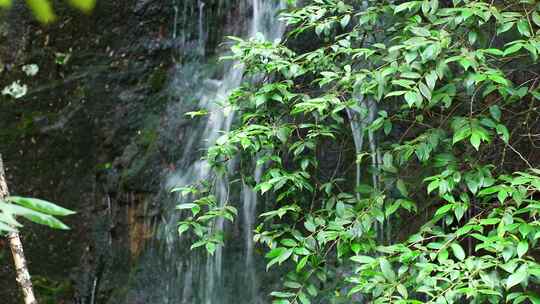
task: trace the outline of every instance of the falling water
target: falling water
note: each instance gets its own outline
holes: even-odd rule
[[[176,1],[173,1],[173,7],[174,13],[172,38],[173,38],[175,41],[177,37],[177,33],[178,29],[177,30],[178,25],[179,9],[177,4]]]
[[[214,178],[215,195],[219,204],[224,204],[231,197],[240,198],[241,217],[232,225],[221,220],[216,221],[214,229],[233,236],[232,240],[226,244],[227,248],[218,248],[212,257],[202,251],[189,251],[190,241],[179,237],[177,232],[178,222],[181,218],[174,206],[182,201],[174,201],[168,206],[156,228],[156,237],[153,244],[142,259],[140,267],[144,269],[143,279],[135,283],[136,293],[150,303],[170,303],[217,304],[238,303],[255,304],[264,302],[259,289],[256,260],[253,247],[253,224],[256,218],[257,195],[247,186],[243,184],[242,193],[230,193],[227,177],[216,178],[212,176],[208,163],[200,158],[201,153],[213,145],[221,134],[230,130],[236,113],[224,104],[230,92],[242,83],[243,68],[232,64],[226,66],[220,78],[209,77],[210,73],[203,73],[204,67],[201,63],[194,62],[181,65],[173,84],[183,102],[170,106],[170,121],[178,120],[190,107],[185,104],[187,92],[199,103],[196,108],[206,110],[208,114],[206,118],[190,122],[189,129],[181,140],[183,155],[175,165],[176,171],[166,174],[163,192],[174,187],[189,185],[199,181]],[[251,9],[251,20],[234,20],[242,24],[249,24],[247,36],[253,37],[260,32],[269,41],[281,38],[284,28],[277,20],[277,13],[283,5],[280,0],[244,0]],[[197,26],[199,51],[204,50],[206,42],[204,30],[204,1],[197,0],[198,13]],[[256,179],[263,173],[260,168],[254,172]]]
[[[206,55],[205,54],[205,48],[206,42],[204,30],[204,10],[205,4],[202,0],[198,0],[198,16],[199,14],[198,23],[199,51],[202,56]]]
[[[242,188],[243,198],[244,237],[245,241],[245,252],[246,282],[251,282],[247,287],[247,294],[252,300],[257,298],[256,292],[258,287],[254,262],[254,254],[253,250],[254,246],[253,236],[254,222],[256,218],[257,202],[257,194],[248,186],[244,183]],[[262,167],[260,165],[255,169],[254,176],[256,182],[260,181],[262,174]]]
[[[230,66],[225,73],[222,80],[212,80],[208,81],[216,88],[214,92],[204,92],[200,97],[200,108],[207,109],[209,114],[202,137],[191,136],[189,146],[204,140],[207,149],[214,144],[221,133],[229,130],[234,116],[230,108],[223,107],[222,103],[227,97],[231,90],[239,86],[242,80],[243,68]],[[243,196],[243,212],[245,237],[246,267],[248,275],[244,283],[247,290],[247,303],[255,303],[257,287],[253,262],[253,248],[252,233],[256,207],[256,196],[251,190],[244,187]],[[206,259],[204,283],[197,285],[205,291],[201,302],[208,304],[223,303],[223,283],[224,253],[222,248],[218,248],[213,256]],[[282,32],[275,19],[275,15],[279,6],[271,1],[252,0],[252,18],[249,36],[252,37],[261,32],[269,39],[278,38]],[[180,180],[176,180],[177,176],[172,178],[172,184],[186,185],[208,178],[210,174],[208,164],[203,160],[198,160],[189,166],[187,171],[182,170]],[[220,177],[216,183],[215,195],[222,206],[229,198],[227,177]],[[184,279],[184,287],[189,288],[189,281],[194,279],[193,271],[197,268],[193,263],[201,263],[201,258],[197,257],[190,265]],[[203,2],[199,1],[199,38],[204,44],[204,33],[202,27],[203,22],[202,17]],[[216,221],[214,229],[221,232],[225,228],[223,218]],[[188,153],[192,149],[185,149]],[[258,171],[255,175],[261,175]],[[186,159],[190,158],[187,154]]]
[[[391,185],[381,185],[380,167],[383,161],[382,155],[377,143],[378,139],[377,133],[367,127],[377,118],[378,106],[376,101],[363,95],[360,91],[361,87],[356,87],[354,91],[353,97],[356,101],[356,109],[360,110],[347,109],[347,113],[349,120],[357,155],[367,150],[369,150],[372,170],[371,177],[372,186],[375,191],[383,190],[380,188],[387,188]],[[385,219],[382,223],[376,222],[376,228],[377,238],[380,243],[390,242],[391,238],[391,220]],[[361,184],[362,174],[361,169],[361,164],[357,161],[356,170],[356,185],[357,187]],[[374,40],[381,40],[373,38],[378,34],[374,32],[373,37],[368,35],[363,43],[372,44]],[[364,10],[368,9],[370,5],[368,1],[364,0],[360,2]],[[365,133],[367,133],[367,149],[363,149]],[[365,68],[363,65],[359,67]]]

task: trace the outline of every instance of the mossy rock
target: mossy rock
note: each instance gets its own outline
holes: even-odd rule
[[[162,67],[159,67],[155,69],[153,73],[149,76],[148,83],[150,87],[153,92],[158,92],[162,90],[165,86],[167,83],[168,79],[168,75],[166,70]]]
[[[74,292],[74,289],[70,280],[63,280],[57,281],[53,279],[47,277],[35,275],[32,278],[33,285],[40,303],[47,304],[54,304],[61,303],[65,300],[71,298]]]

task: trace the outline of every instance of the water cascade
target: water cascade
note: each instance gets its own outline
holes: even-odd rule
[[[179,303],[208,304],[247,303],[253,304],[266,302],[261,294],[257,280],[262,275],[256,273],[264,268],[263,263],[258,263],[254,253],[252,236],[253,224],[257,216],[256,212],[257,196],[246,184],[242,188],[242,193],[230,193],[227,178],[216,178],[212,176],[207,162],[201,158],[203,152],[213,145],[219,136],[229,130],[236,114],[228,107],[224,105],[228,94],[242,83],[243,68],[230,63],[223,67],[219,79],[209,72],[209,66],[199,61],[181,63],[172,83],[172,87],[181,101],[170,106],[168,122],[175,124],[186,112],[196,109],[202,109],[208,112],[207,116],[190,122],[182,138],[182,157],[175,163],[173,172],[164,172],[163,192],[161,198],[169,197],[169,201],[155,227],[155,237],[138,266],[143,269],[135,281],[132,293],[150,303]],[[240,216],[233,225],[219,220],[212,229],[223,230],[235,241],[227,243],[225,248],[217,248],[213,256],[209,257],[204,250],[189,251],[190,241],[179,237],[177,232],[178,222],[182,217],[174,207],[183,200],[175,196],[175,200],[170,201],[170,188],[188,185],[207,179],[215,179],[214,185],[216,198],[221,205],[231,197],[239,197]],[[244,37],[253,37],[260,32],[268,40],[272,41],[281,37],[285,27],[278,22],[277,14],[283,3],[278,0],[245,0],[240,4],[252,11],[245,15],[248,20],[234,20],[248,26]],[[207,6],[203,0],[198,0],[194,11],[199,12],[195,27],[198,34],[195,49],[199,56],[205,55],[206,34],[204,12]],[[182,44],[187,45],[187,35],[179,28]],[[196,105],[185,104],[190,95]],[[259,169],[254,176],[259,176],[263,173]],[[170,130],[178,130],[173,126],[165,129]]]
[[[376,191],[382,190],[381,188],[389,189],[392,185],[382,184],[380,172],[381,166],[383,163],[383,158],[377,143],[378,139],[377,133],[367,127],[376,120],[379,111],[377,103],[373,98],[366,98],[362,93],[361,84],[358,84],[354,91],[353,98],[356,102],[354,108],[347,109],[347,115],[349,120],[355,148],[358,157],[365,151],[369,151],[369,156],[371,159],[371,181],[373,189]],[[391,238],[391,222],[385,219],[382,223],[376,222],[377,237],[380,243],[390,242]],[[362,182],[361,162],[357,162],[356,167],[356,186],[358,187]],[[363,43],[370,44],[381,39],[375,39],[369,35]],[[362,6],[365,11],[369,6],[369,1],[362,1]],[[367,133],[367,147],[364,151],[364,143],[365,133]]]

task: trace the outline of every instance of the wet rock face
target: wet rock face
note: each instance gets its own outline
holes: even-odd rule
[[[26,53],[26,46],[29,35],[28,26],[30,22],[29,14],[24,4],[18,1],[13,4],[11,9],[7,11],[0,11],[0,36],[2,40],[10,43],[2,43],[0,46],[0,53],[1,59],[0,72],[12,70],[19,60],[25,57]]]
[[[0,37],[11,43],[0,45],[0,88],[18,79],[29,85],[29,93],[24,97],[16,100],[0,95],[0,151],[4,154],[10,188],[14,194],[44,198],[77,211],[77,215],[65,220],[72,230],[68,232],[54,232],[29,224],[25,227],[23,238],[31,272],[40,281],[36,283],[41,303],[78,303],[85,304],[106,303],[112,297],[121,295],[131,275],[137,271],[136,260],[152,237],[154,223],[160,218],[160,200],[158,196],[163,172],[175,171],[175,164],[182,153],[182,142],[191,122],[181,116],[173,122],[167,113],[182,94],[176,88],[173,95],[171,79],[176,64],[192,61],[213,61],[224,32],[241,34],[247,27],[233,21],[250,10],[238,1],[208,0],[201,11],[198,1],[125,0],[121,1],[99,1],[93,15],[83,15],[57,1],[58,23],[45,27],[35,22],[21,0],[11,11],[0,12]],[[20,303],[7,248],[0,240],[0,297],[2,304]],[[27,63],[37,64],[41,71],[34,77],[26,77],[20,68]],[[206,40],[204,56],[196,50],[203,35]]]
[[[65,220],[73,230],[69,232],[53,232],[28,223],[24,229],[23,240],[41,303],[98,303],[96,299],[106,297],[99,289],[106,266],[113,263],[119,265],[113,269],[127,274],[131,253],[140,251],[148,230],[140,223],[143,211],[139,200],[131,201],[125,193],[149,192],[153,190],[135,182],[130,183],[131,189],[124,189],[120,179],[126,170],[133,170],[132,175],[137,177],[139,172],[132,168],[133,161],[146,154],[148,143],[140,139],[139,131],[156,125],[145,125],[145,118],[149,112],[159,116],[160,103],[165,103],[163,89],[152,90],[149,79],[153,71],[160,70],[166,75],[173,58],[174,49],[166,48],[152,49],[147,46],[167,38],[159,35],[159,24],[169,22],[171,8],[159,1],[146,1],[148,15],[144,12],[135,14],[133,10],[136,1],[100,1],[93,16],[84,16],[69,8],[60,6],[56,8],[60,21],[46,28],[33,21],[25,6],[18,5],[8,12],[2,12],[0,23],[0,35],[11,43],[0,44],[0,61],[10,68],[1,69],[0,86],[4,86],[19,79],[30,86],[28,96],[15,100],[0,95],[0,150],[5,155],[10,187],[15,194],[40,197],[78,211],[77,215]],[[7,247],[0,241],[0,280],[3,284],[0,293],[1,303],[21,303]],[[20,70],[27,63],[37,64],[41,69],[35,77],[27,78]],[[134,154],[122,166],[114,167],[115,161],[130,153]],[[56,61],[60,54],[68,55],[70,60],[61,64]],[[143,142],[131,152],[125,152],[132,142]],[[121,286],[119,281],[111,286]],[[143,165],[140,170],[147,171]]]

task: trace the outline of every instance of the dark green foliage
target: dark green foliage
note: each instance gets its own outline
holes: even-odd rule
[[[312,299],[328,299],[329,304],[360,293],[368,303],[539,303],[540,265],[535,257],[540,232],[539,215],[540,172],[535,153],[525,153],[538,144],[537,104],[540,96],[536,74],[528,68],[536,64],[540,50],[540,8],[535,1],[474,1],[470,0],[376,1],[314,0],[281,15],[291,28],[284,43],[274,44],[258,38],[247,41],[236,38],[232,59],[245,63],[247,74],[263,76],[266,81],[246,84],[231,95],[230,102],[243,115],[237,127],[221,137],[206,155],[217,174],[225,174],[227,162],[241,155],[238,177],[268,199],[273,209],[261,214],[254,240],[267,249],[268,268],[288,263],[294,267],[284,281],[283,290],[272,293],[276,303],[311,303]],[[211,254],[224,237],[207,227],[218,217],[234,218],[236,210],[229,206],[219,207],[211,193],[212,184],[181,190],[198,198],[193,203],[178,206],[193,212],[179,227],[181,234],[191,228],[199,239],[192,247],[205,246]],[[321,152],[334,145],[341,146],[341,154],[348,163],[336,161],[334,173],[327,174]],[[287,42],[314,32],[321,44],[307,52],[287,48]],[[261,181],[252,180],[253,163],[265,168]],[[409,232],[397,234],[391,227]]]

